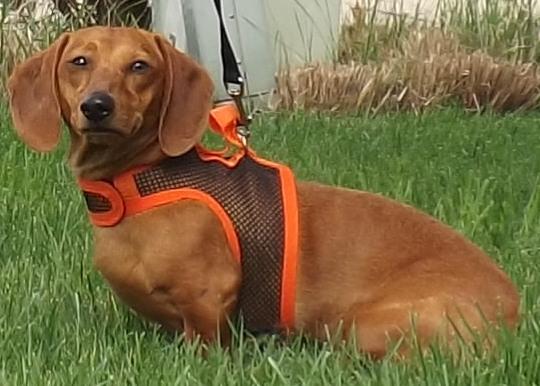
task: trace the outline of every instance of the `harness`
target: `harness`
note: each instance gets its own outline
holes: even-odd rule
[[[298,212],[295,179],[289,167],[258,157],[251,149],[240,142],[237,135],[238,111],[232,104],[213,109],[210,115],[210,128],[226,139],[228,146],[224,151],[213,151],[198,145],[188,152],[178,157],[169,158],[159,164],[136,167],[114,178],[112,182],[82,180],[78,181],[85,198],[91,222],[97,227],[114,227],[125,219],[161,206],[184,200],[194,200],[204,203],[218,218],[225,232],[230,249],[242,268],[242,279],[239,297],[239,311],[248,330],[254,333],[291,329],[294,325],[296,277],[298,246]],[[231,147],[236,151],[229,155]]]

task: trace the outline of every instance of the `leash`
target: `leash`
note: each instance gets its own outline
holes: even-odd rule
[[[245,81],[234,53],[226,28],[222,12],[222,4],[221,0],[214,0],[214,4],[217,12],[220,28],[220,49],[223,71],[223,83],[226,89],[227,93],[233,100],[238,110],[239,116],[239,121],[237,125],[236,133],[244,146],[246,148],[251,132],[249,126],[252,120],[252,116],[246,112],[243,101],[245,89]]]

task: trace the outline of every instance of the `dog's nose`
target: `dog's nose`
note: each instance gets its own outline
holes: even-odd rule
[[[89,120],[96,123],[102,121],[112,114],[114,110],[115,105],[114,100],[109,94],[102,92],[96,92],[91,95],[81,104],[80,108],[85,117]]]

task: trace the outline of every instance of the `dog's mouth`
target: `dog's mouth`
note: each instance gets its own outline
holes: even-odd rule
[[[112,128],[99,128],[95,127],[97,128],[83,128],[81,131],[82,134],[89,137],[107,137],[109,136],[124,137],[127,135],[119,130]]]

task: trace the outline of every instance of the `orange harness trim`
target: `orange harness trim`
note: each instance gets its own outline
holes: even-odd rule
[[[281,282],[279,320],[280,328],[289,331],[294,327],[295,319],[296,286],[298,251],[298,212],[296,186],[294,175],[288,167],[260,158],[248,147],[243,147],[236,135],[236,127],[238,120],[238,114],[234,105],[223,105],[212,110],[210,116],[210,126],[213,131],[221,135],[229,143],[224,151],[212,151],[197,145],[195,149],[201,161],[217,161],[231,169],[235,168],[246,155],[259,164],[278,171],[281,187],[284,227],[283,252],[281,271]],[[94,200],[94,206],[99,210],[89,211],[90,222],[99,227],[112,227],[120,223],[124,218],[136,215],[160,206],[187,199],[200,201],[206,204],[218,218],[225,232],[229,245],[236,260],[241,264],[242,260],[241,245],[231,217],[220,203],[210,195],[198,189],[184,188],[164,190],[144,196],[139,191],[135,177],[152,166],[141,166],[130,170],[114,178],[112,183],[101,181],[78,180],[79,186],[85,193],[86,197]],[[235,146],[236,152],[231,157],[224,156],[229,150],[229,146]]]

